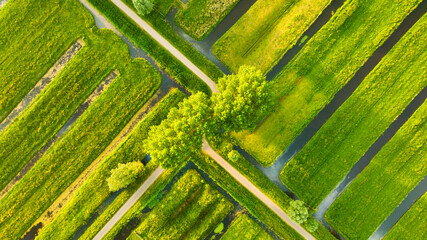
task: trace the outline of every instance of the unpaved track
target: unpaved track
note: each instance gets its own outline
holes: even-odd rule
[[[315,240],[315,238],[297,223],[293,222],[283,210],[257,188],[246,178],[226,161],[217,153],[211,148],[205,139],[203,139],[203,151],[207,153],[210,156],[222,167],[229,173],[247,189],[263,202],[263,203],[275,213],[285,222],[290,226],[295,229],[298,233],[306,239],[311,240]]]
[[[211,79],[196,66],[188,59],[178,50],[164,38],[146,22],[139,17],[136,13],[120,0],[112,0],[112,2],[128,16],[136,23],[154,39],[162,46],[172,54],[196,75],[206,83],[210,88],[214,92],[218,92],[216,85]]]
[[[97,234],[93,239],[94,240],[101,240],[115,224],[115,223],[119,221],[123,216],[136,202],[144,193],[157,179],[163,172],[165,170],[160,167],[159,166],[141,186],[129,199],[118,211],[107,223]]]

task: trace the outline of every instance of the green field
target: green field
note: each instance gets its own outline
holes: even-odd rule
[[[146,154],[139,143],[145,139],[151,126],[160,124],[161,121],[166,118],[167,114],[171,108],[176,107],[178,103],[185,98],[185,94],[176,89],[166,96],[135,128],[123,143],[104,161],[84,184],[76,193],[70,201],[52,222],[41,231],[38,236],[39,239],[71,239],[79,228],[84,225],[111,194],[109,190],[108,186],[105,182],[110,175],[110,170],[116,168],[119,163],[125,163],[131,161],[140,161],[144,158]]]
[[[333,189],[344,177],[355,163],[362,157],[369,148],[411,101],[427,84],[425,63],[427,59],[427,36],[425,32],[427,28],[427,15],[421,19],[408,32],[390,51],[364,80],[351,96],[331,117],[305,146],[283,169],[280,176],[284,184],[296,194],[299,198],[315,208]]]
[[[404,199],[408,194],[427,174],[427,135],[427,102],[425,102],[372,160],[370,164],[363,171],[349,186],[332,205],[326,213],[325,219],[347,239],[367,239]],[[360,206],[356,208],[353,206]]]
[[[76,40],[86,34],[88,28],[92,26],[94,23],[88,12],[77,11],[80,7],[78,2],[63,1],[59,2],[45,1],[19,1],[11,1],[1,9],[0,16],[0,120],[1,123],[3,120],[60,57]],[[73,13],[72,18],[69,13]]]
[[[123,128],[132,117],[153,94],[160,85],[160,74],[148,63],[140,59],[133,60],[122,58],[116,58],[116,64],[119,75],[110,85],[81,116],[67,133],[49,149],[33,168],[21,179],[9,193],[0,200],[0,210],[2,214],[0,218],[0,239],[19,238],[28,228],[79,175],[108,145]],[[109,31],[104,31],[99,37],[118,39],[116,35]],[[111,49],[112,45],[107,47]]]
[[[427,238],[427,220],[427,194],[425,193],[402,217],[390,231],[385,235],[384,240],[422,240]]]
[[[301,36],[321,13],[332,0],[258,0],[233,26],[229,31],[220,38],[213,48],[214,54],[233,72],[237,72],[240,65],[254,65],[264,73],[268,72],[280,59],[298,40]]]
[[[232,9],[239,0],[190,0],[190,2],[185,5],[184,9],[179,11],[175,17],[175,21],[177,25],[181,27],[184,31],[196,40],[200,40],[207,36],[221,21]]]
[[[353,76],[364,63],[398,26],[403,20],[421,1],[417,0],[394,1],[388,2],[381,0],[349,0],[336,12],[329,22],[324,25],[309,41],[303,48],[275,79],[277,92],[281,98],[273,113],[258,126],[254,132],[244,132],[237,134],[236,138],[241,146],[253,156],[264,166],[269,166],[275,161],[320,111],[325,106],[331,101],[333,97]]]
[[[169,192],[154,208],[144,219],[140,225],[135,231],[140,235],[142,239],[204,239],[217,226],[233,207],[232,203],[217,190],[205,181],[196,170],[188,170],[174,185]]]
[[[260,226],[246,215],[242,214],[235,220],[234,220],[232,224],[227,231],[221,238],[221,240],[254,240],[258,239],[263,240],[273,240],[273,238]]]

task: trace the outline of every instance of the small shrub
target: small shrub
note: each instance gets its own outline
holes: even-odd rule
[[[131,162],[129,163],[123,164],[119,164],[117,168],[111,170],[111,175],[107,180],[108,185],[111,192],[117,191],[118,190],[127,186],[134,181],[143,170],[144,169],[144,165],[140,162]]]
[[[239,159],[240,155],[238,152],[239,151],[233,150],[229,152],[227,156],[228,156],[228,159],[234,162],[235,162]]]
[[[292,221],[293,221],[300,224],[305,222],[307,219],[309,215],[308,210],[303,201],[298,200],[294,200],[296,201],[291,202],[288,214]]]

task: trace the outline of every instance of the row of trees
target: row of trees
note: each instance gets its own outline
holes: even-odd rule
[[[225,76],[219,80],[218,85],[219,93],[214,93],[212,97],[208,98],[205,94],[200,92],[191,96],[179,104],[178,108],[171,110],[166,119],[160,125],[152,127],[144,144],[144,148],[149,152],[153,160],[157,161],[165,168],[171,168],[179,166],[190,158],[196,152],[201,150],[203,135],[209,135],[217,132],[219,128],[231,131],[240,131],[250,129],[254,129],[259,122],[271,111],[275,103],[275,98],[273,92],[273,87],[271,82],[267,82],[261,72],[254,67],[242,66],[239,70],[238,74]]]

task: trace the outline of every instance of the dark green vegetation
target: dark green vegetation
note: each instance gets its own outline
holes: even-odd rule
[[[422,240],[427,238],[427,220],[427,194],[424,194],[402,217],[397,223],[386,235],[384,239],[387,240]]]
[[[179,11],[174,19],[177,25],[181,27],[185,31],[192,37],[197,40],[200,40],[207,36],[221,21],[232,9],[239,0],[190,0],[190,2],[185,5],[184,9]]]
[[[88,28],[94,24],[88,12],[76,12],[80,8],[78,1],[71,4],[67,1],[56,2],[48,1],[37,1],[36,5],[33,1],[26,1],[12,2],[12,1],[1,9],[0,20],[0,120],[1,123],[4,119],[21,100],[70,46],[74,42],[85,34]],[[74,12],[73,17],[67,17],[70,12]],[[4,181],[1,178],[0,183]]]
[[[99,166],[95,172],[76,193],[70,201],[54,220],[54,221],[44,228],[38,237],[41,239],[71,239],[75,234],[77,230],[87,222],[101,205],[111,194],[105,181],[110,175],[110,170],[114,168],[120,163],[126,163],[130,161],[140,161],[145,157],[146,152],[139,143],[146,138],[150,127],[154,125],[158,125],[166,117],[169,110],[174,107],[185,98],[185,94],[177,90],[172,90],[135,128],[123,143]],[[124,190],[95,221],[85,233],[84,238],[92,238],[94,235],[118,209],[153,171],[158,166],[153,162],[149,162],[141,176]],[[169,175],[166,172],[161,175]]]
[[[313,207],[317,206],[333,189],[344,177],[351,168],[364,154],[376,140],[400,114],[409,103],[427,84],[425,63],[427,62],[427,16],[423,16],[402,38],[363,81],[348,100],[340,107],[307,144],[285,167],[281,174],[282,181],[301,199]]]
[[[161,164],[163,168],[173,168],[178,166],[187,161],[191,155],[201,150],[202,144],[202,139],[208,126],[213,114],[210,105],[210,100],[205,94],[200,92],[191,96],[180,103],[177,108],[171,109],[166,119],[159,125],[151,128],[146,141],[144,141],[144,146],[147,152],[149,152],[153,160]]]
[[[2,214],[0,218],[0,238],[7,239],[20,237],[29,227],[79,175],[108,145],[123,128],[131,118],[153,94],[160,85],[160,74],[148,63],[140,59],[132,60],[119,55],[114,58],[119,75],[110,85],[81,116],[67,133],[50,148],[38,162],[15,186],[9,193],[0,200],[0,210]],[[126,45],[115,35],[109,31],[100,31],[99,41],[104,38],[109,39],[115,39],[125,53]],[[114,45],[104,45],[109,50],[113,50]]]
[[[241,65],[251,65],[256,67],[264,73],[268,72],[280,59],[285,53],[289,49],[295,44],[300,37],[322,11],[332,0],[258,0],[238,21],[213,47],[213,52],[232,72],[236,72]]]
[[[143,239],[204,239],[232,209],[233,205],[217,190],[205,181],[196,170],[188,170],[174,185],[170,191],[154,208],[144,219],[136,231]]]
[[[261,227],[254,221],[244,214],[242,214],[234,221],[227,231],[222,237],[221,240],[258,240],[256,239],[263,240],[273,240],[273,238]]]
[[[340,196],[326,213],[326,220],[347,239],[367,239],[404,199],[408,194],[427,174],[427,160],[426,156],[427,150],[427,102],[425,102],[403,126],[399,130],[396,134],[380,151],[373,159],[366,169],[360,174]]]
[[[273,113],[263,121],[254,132],[245,132],[237,136],[240,145],[265,166],[272,164],[276,159],[292,142],[325,105],[329,103],[333,97],[353,76],[364,63],[398,26],[409,13],[419,4],[421,0],[388,1],[378,0],[349,0],[336,12],[329,22],[324,25],[309,41],[297,55],[283,70],[275,79],[277,92],[281,98],[278,105]]]

